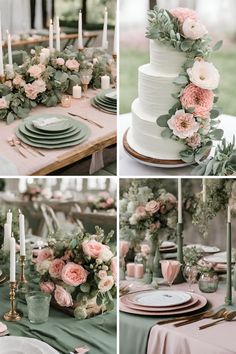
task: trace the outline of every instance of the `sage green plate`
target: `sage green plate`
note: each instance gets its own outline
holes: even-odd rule
[[[104,96],[112,100],[117,101],[117,91],[115,90],[110,90],[110,92],[105,93]]]
[[[117,110],[115,109],[110,109],[103,107],[99,105],[95,102],[94,98],[92,98],[90,102],[92,106],[104,112],[105,113],[112,114],[116,115],[117,114]]]
[[[95,103],[99,106],[103,106],[104,107],[112,110],[116,110],[117,108],[117,107],[102,101],[98,98],[96,97],[94,97],[94,99]]]
[[[40,135],[36,133],[32,133],[32,132],[27,130],[23,122],[19,127],[20,132],[26,136],[27,137],[31,138],[35,138],[41,140],[47,139],[54,140],[71,137],[79,133],[81,129],[81,128],[78,124],[78,127],[75,127],[72,131],[65,133],[58,135],[60,134],[46,135]]]
[[[72,132],[75,128],[75,124],[73,123],[77,122],[77,121],[70,117],[66,116],[61,116],[68,120],[68,122],[70,122],[71,127],[67,129],[64,131],[54,132],[56,131],[51,131],[49,132],[40,130],[37,128],[33,126],[32,121],[35,120],[35,116],[29,116],[28,118],[24,119],[22,123],[24,124],[26,129],[31,132],[39,135],[46,136],[50,135],[51,136],[58,135],[62,135],[66,133]]]
[[[52,144],[51,143],[39,142],[32,141],[32,139],[28,138],[22,134],[18,128],[17,128],[16,132],[16,136],[25,143],[32,146],[37,147],[48,149],[64,148],[67,147],[78,145],[87,140],[91,133],[91,131],[89,127],[82,123],[80,123],[81,125],[81,131],[78,135],[78,138],[74,141],[70,141],[66,142],[64,141],[60,143],[56,142]]]
[[[42,127],[35,127],[41,131],[52,132],[54,132],[65,131],[71,127],[71,123],[69,119],[69,117],[62,115],[54,114],[56,115],[50,114],[45,114],[43,115],[36,115],[32,120],[32,121],[36,121],[40,119],[45,119],[55,117],[61,120],[61,122]]]
[[[95,101],[98,101],[96,102],[101,103],[108,106],[112,108],[116,108],[117,107],[117,103],[115,102],[110,101],[105,99],[106,98],[96,96],[95,98],[94,96]]]

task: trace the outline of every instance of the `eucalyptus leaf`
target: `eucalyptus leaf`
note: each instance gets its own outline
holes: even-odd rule
[[[168,127],[168,123],[167,125],[168,120],[172,117],[169,115],[162,115],[158,117],[157,120],[157,125],[161,127]]]
[[[210,137],[214,140],[221,140],[224,134],[224,131],[221,129],[215,129],[211,132]]]
[[[182,75],[178,76],[178,77],[174,79],[173,83],[179,85],[183,85],[188,84],[188,78],[186,76]]]
[[[213,47],[212,50],[215,51],[219,50],[222,46],[223,44],[223,40],[218,41]]]
[[[15,117],[13,113],[11,112],[9,112],[7,116],[7,124],[10,124],[14,121]]]
[[[173,134],[171,130],[169,128],[165,128],[161,133],[161,136],[166,139],[171,138],[172,134]]]

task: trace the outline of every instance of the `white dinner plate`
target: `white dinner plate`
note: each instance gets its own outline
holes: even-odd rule
[[[219,252],[219,253],[212,255],[206,256],[203,258],[206,262],[213,263],[227,263],[227,256],[226,252]],[[233,259],[232,262],[233,263],[235,263]]]
[[[213,246],[209,246],[198,244],[191,244],[184,247],[188,248],[192,248],[194,247],[205,253],[215,253],[220,252],[220,249],[217,247]]]
[[[137,304],[138,305],[154,307],[164,307],[182,304],[190,300],[191,299],[191,295],[185,292],[180,291],[164,290],[155,290],[156,291],[146,292],[140,294],[140,293],[135,296],[134,297],[133,302]]]
[[[60,353],[47,344],[43,342],[33,338],[23,337],[12,336],[10,337],[4,337],[0,338],[0,354],[58,354]]]

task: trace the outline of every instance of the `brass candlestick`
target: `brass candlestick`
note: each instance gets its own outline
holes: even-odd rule
[[[28,282],[25,276],[25,265],[26,257],[25,255],[21,255],[20,258],[20,277],[17,288],[18,288],[18,291],[23,292],[25,292],[24,293],[28,291]]]
[[[21,315],[16,311],[15,302],[15,298],[16,282],[10,282],[10,290],[9,294],[10,300],[11,309],[3,315],[4,319],[4,320],[14,322],[14,321],[18,321],[21,319]]]

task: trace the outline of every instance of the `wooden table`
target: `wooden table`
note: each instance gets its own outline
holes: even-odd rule
[[[34,46],[42,44],[49,41],[49,36],[40,36],[36,38],[30,37],[27,39],[16,41],[12,41],[12,47],[15,48],[23,46],[33,45]],[[98,32],[84,32],[83,37],[85,40],[84,46],[87,47],[96,40],[98,36]],[[78,37],[78,34],[74,33],[75,34],[65,34],[61,35],[61,40],[65,40],[66,41],[64,46],[62,47],[66,48],[69,44],[75,45],[74,44]],[[6,41],[2,47],[7,48],[7,42]],[[54,36],[54,39],[56,39],[56,36]]]
[[[28,176],[33,175],[37,176],[44,175],[54,172],[61,168],[68,166],[85,158],[96,152],[102,151],[106,148],[115,144],[116,142],[116,116],[104,113],[91,106],[89,99],[83,98],[78,100],[72,99],[71,107],[67,108],[64,108],[60,106],[48,108],[43,106],[39,106],[31,112],[31,115],[42,114],[61,114],[68,115],[68,111],[74,113],[97,122],[103,126],[102,129],[88,123],[76,117],[74,119],[85,123],[91,130],[91,135],[85,142],[79,145],[66,148],[47,150],[49,149],[41,149],[44,153],[46,157],[38,156],[33,156],[27,153],[27,158],[25,158],[10,146],[7,140],[9,136],[13,135],[17,127],[20,123],[20,120],[15,121],[9,125],[2,121],[0,123],[0,154],[15,166],[18,172],[18,175]],[[91,97],[96,95],[99,92],[94,90],[89,90],[87,95]]]

